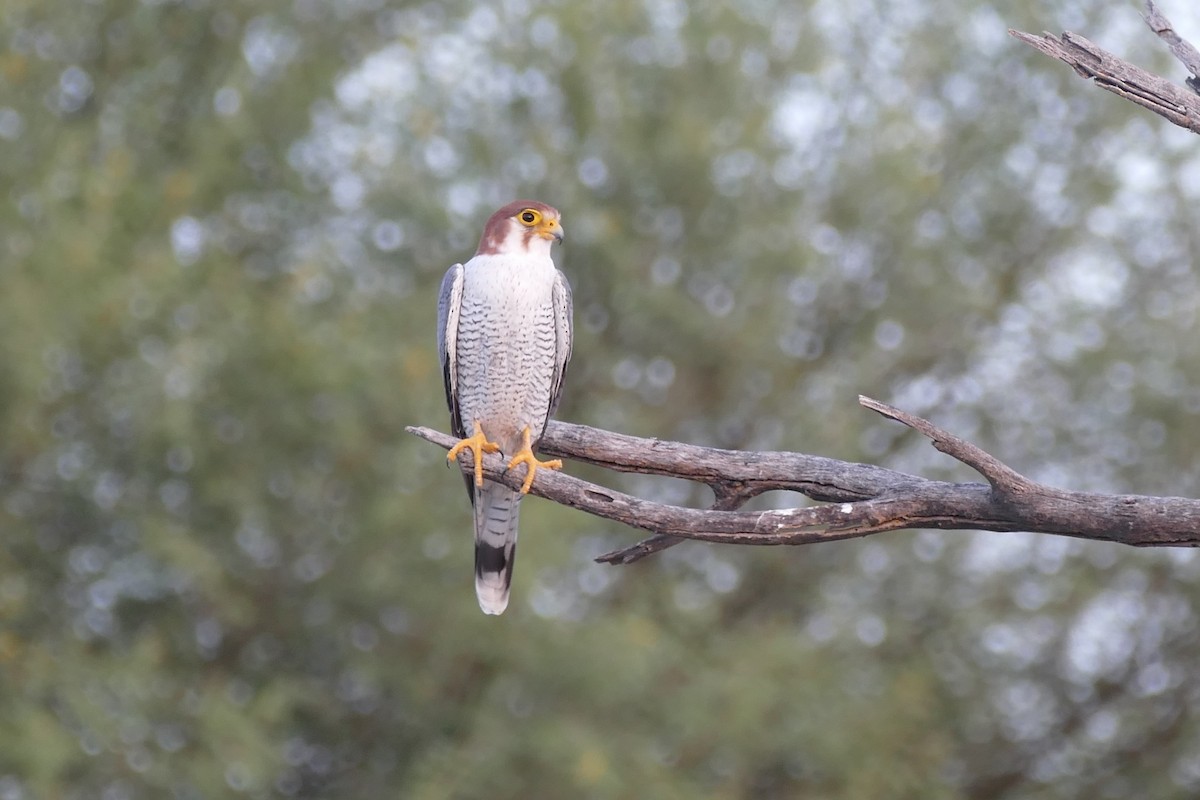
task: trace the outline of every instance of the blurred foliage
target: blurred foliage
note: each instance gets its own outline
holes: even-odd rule
[[[858,409],[858,392],[888,400],[973,439],[1027,474],[1073,488],[1197,496],[1200,395],[1195,210],[1200,194],[1198,139],[1106,94],[1005,36],[1005,28],[1075,30],[1161,73],[1183,77],[1128,3],[776,2],[506,2],[11,0],[0,8],[0,687],[0,799],[177,797],[1015,798],[1192,797],[1200,790],[1198,559],[1051,537],[917,532],[799,550],[732,550],[689,544],[622,571],[589,560],[637,535],[534,499],[526,504],[513,607],[498,621],[479,614],[471,589],[470,512],[440,453],[403,433],[405,424],[447,425],[433,344],[436,287],[447,265],[469,256],[489,211],[515,196],[535,196],[563,210],[568,239],[559,256],[576,289],[577,349],[560,417],[619,430],[731,447],[794,449],[959,479],[972,478],[909,432]],[[672,503],[708,501],[689,486],[569,468]],[[1200,39],[1194,8],[1165,3],[1182,32]]]

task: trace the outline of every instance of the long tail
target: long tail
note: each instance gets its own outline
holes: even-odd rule
[[[475,534],[475,585],[478,603],[485,614],[500,615],[507,607],[514,563],[518,530],[519,506],[522,495],[501,485],[488,482],[481,488],[475,488],[474,516]]]

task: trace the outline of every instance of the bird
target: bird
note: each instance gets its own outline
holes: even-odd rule
[[[518,531],[519,505],[532,486],[539,469],[562,469],[561,460],[540,461],[534,453],[549,421],[558,406],[572,349],[573,314],[571,285],[551,258],[551,247],[564,239],[559,210],[540,202],[518,199],[500,208],[487,219],[475,255],[464,264],[453,264],[444,275],[439,295],[437,340],[452,431],[459,439],[446,456],[451,463],[468,450],[473,458],[473,471],[463,472],[473,509],[475,544],[475,591],[481,611],[490,615],[501,615],[508,605]],[[525,478],[519,492],[499,483],[483,482],[482,454],[496,452],[508,458],[506,470],[525,466]]]

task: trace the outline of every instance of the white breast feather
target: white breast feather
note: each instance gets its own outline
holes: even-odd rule
[[[522,429],[528,425],[536,438],[540,434],[548,417],[555,366],[556,336],[553,295],[556,272],[552,259],[525,254],[477,255],[465,264],[457,344],[458,366],[457,386],[464,427],[469,431],[477,418],[490,439],[499,443],[506,454],[516,452]]]

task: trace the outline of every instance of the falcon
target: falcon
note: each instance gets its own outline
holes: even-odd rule
[[[461,440],[447,454],[450,461],[469,450],[473,458],[473,474],[464,473],[473,509],[475,541],[475,586],[478,603],[485,614],[500,615],[507,607],[514,563],[520,501],[529,490],[539,468],[561,469],[561,460],[539,461],[533,452],[558,404],[572,345],[572,303],[570,285],[551,259],[551,246],[564,238],[558,210],[537,201],[517,200],[499,209],[487,221],[475,255],[468,262],[451,266],[443,279],[439,298],[437,339],[452,430]],[[496,452],[508,457],[507,469],[524,465],[526,472],[520,492],[483,479],[482,454]]]

